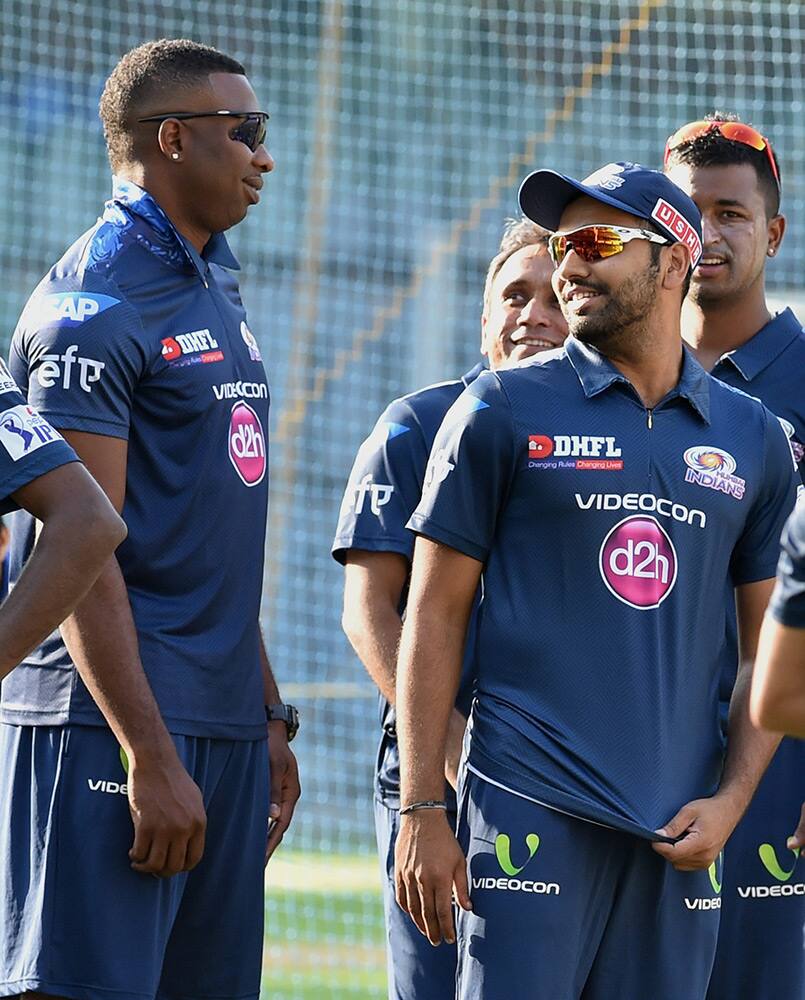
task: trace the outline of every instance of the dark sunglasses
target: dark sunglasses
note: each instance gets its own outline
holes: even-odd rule
[[[610,257],[622,252],[629,241],[637,239],[665,245],[670,243],[665,237],[647,230],[606,225],[591,225],[566,233],[556,233],[550,236],[548,243],[549,254],[555,266],[560,265],[571,248],[583,260],[589,263]]]
[[[161,122],[172,119],[182,121],[195,118],[214,117],[230,117],[244,119],[241,123],[231,129],[229,133],[230,139],[244,143],[253,153],[259,146],[265,142],[267,131],[266,123],[269,118],[269,114],[265,112],[240,112],[225,110],[218,111],[202,113],[184,112],[168,113],[153,115],[138,119],[139,123],[152,122]]]
[[[689,123],[681,127],[668,139],[665,147],[664,162],[666,166],[672,152],[679,147],[696,139],[716,131],[724,138],[750,147],[759,151],[766,151],[771,170],[780,191],[781,182],[769,140],[752,127],[741,122],[700,120]]]

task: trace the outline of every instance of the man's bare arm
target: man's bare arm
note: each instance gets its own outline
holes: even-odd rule
[[[783,625],[767,613],[762,627],[752,684],[750,708],[752,720],[759,727],[805,739],[805,629]]]
[[[266,864],[281,841],[291,822],[296,804],[301,794],[297,761],[289,746],[286,726],[283,721],[268,722],[270,774],[270,825],[267,841],[265,859]],[[261,634],[260,641],[260,651],[264,690],[265,706],[281,703],[280,694]]]
[[[206,816],[201,793],[181,763],[143,669],[127,591],[118,562],[114,557],[107,561],[91,591],[60,628],[73,662],[88,690],[126,754],[129,764],[127,786],[135,834],[129,857],[135,870],[166,877],[194,867],[203,856]],[[120,439],[74,431],[63,431],[64,437],[69,441],[119,512],[124,507],[128,442]]]
[[[449,719],[459,684],[466,632],[482,568],[481,563],[446,546],[421,537],[417,539],[407,613],[398,660],[397,705],[401,768],[401,806],[443,798],[444,782],[443,772]],[[396,876],[397,900],[432,943],[455,940],[451,901],[453,886],[460,906],[470,909],[465,858],[441,810],[424,809],[402,815],[396,851]]]
[[[69,615],[97,578],[103,566],[126,536],[125,525],[103,492],[81,464],[73,462],[43,474],[12,495],[16,503],[40,521],[42,526],[32,553],[9,596],[0,610],[0,677],[4,676],[59,625]]]
[[[396,704],[396,664],[402,628],[402,621],[398,610],[409,570],[408,560],[398,553],[351,549],[346,553],[344,599],[342,626],[355,651],[384,698],[392,705]],[[464,716],[454,707],[449,721],[444,774],[454,788],[466,722]]]
[[[680,870],[693,870],[706,867],[714,860],[744,813],[780,741],[780,737],[758,731],[749,719],[749,695],[753,662],[756,653],[761,622],[773,588],[774,580],[765,580],[736,587],[740,651],[740,663],[729,712],[726,760],[719,789],[713,797],[686,804],[660,832],[667,836],[682,838],[675,844],[654,844],[654,849],[668,859]]]

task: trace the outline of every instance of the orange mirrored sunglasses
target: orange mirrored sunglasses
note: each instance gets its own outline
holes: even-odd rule
[[[740,122],[699,120],[684,125],[669,137],[666,143],[664,155],[664,165],[667,166],[670,155],[678,147],[710,133],[716,131],[724,138],[750,147],[759,151],[765,150],[768,158],[771,169],[779,190],[781,190],[781,182],[777,167],[769,140],[751,126]]]

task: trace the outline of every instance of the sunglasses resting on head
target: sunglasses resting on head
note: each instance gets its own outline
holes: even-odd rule
[[[241,123],[233,127],[229,133],[229,138],[243,143],[254,153],[259,146],[265,142],[267,131],[266,123],[269,117],[267,112],[241,112],[226,110],[221,110],[213,112],[177,112],[152,115],[138,119],[139,123],[154,122],[161,122],[173,119],[183,122],[190,119],[212,117],[228,117],[244,119]]]
[[[699,120],[684,125],[671,135],[666,143],[664,155],[664,165],[667,166],[671,153],[679,147],[715,131],[725,139],[745,145],[759,151],[766,151],[772,173],[780,190],[782,184],[769,140],[751,126],[741,122],[712,120]]]

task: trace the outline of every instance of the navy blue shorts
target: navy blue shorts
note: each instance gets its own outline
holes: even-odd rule
[[[34,990],[77,1000],[198,1000],[222,998],[257,1000],[260,984],[263,929],[263,867],[268,821],[268,762],[266,741],[243,742],[174,736],[180,758],[202,791],[208,819],[204,858],[194,870],[165,880],[132,871],[128,857],[133,831],[118,743],[108,729],[88,727],[0,727],[0,996]]]
[[[378,848],[380,858],[386,931],[386,945],[389,1000],[452,1000],[455,990],[456,964],[456,946],[443,942],[434,948],[421,933],[408,915],[398,905],[395,895],[394,864],[395,847],[399,829],[399,812],[375,800],[375,824]],[[448,819],[455,827],[455,813],[448,813]]]
[[[786,847],[786,841],[797,826],[805,793],[805,742],[789,739],[783,740],[759,787],[748,810],[725,847],[721,925],[715,963],[707,998],[714,1000],[805,1000],[805,857],[798,857]]]
[[[704,999],[716,945],[719,919],[718,870],[681,873],[659,856],[645,840],[553,811],[498,787],[467,771],[459,807],[458,839],[467,856],[473,912],[458,910],[458,1000],[679,1000]]]

